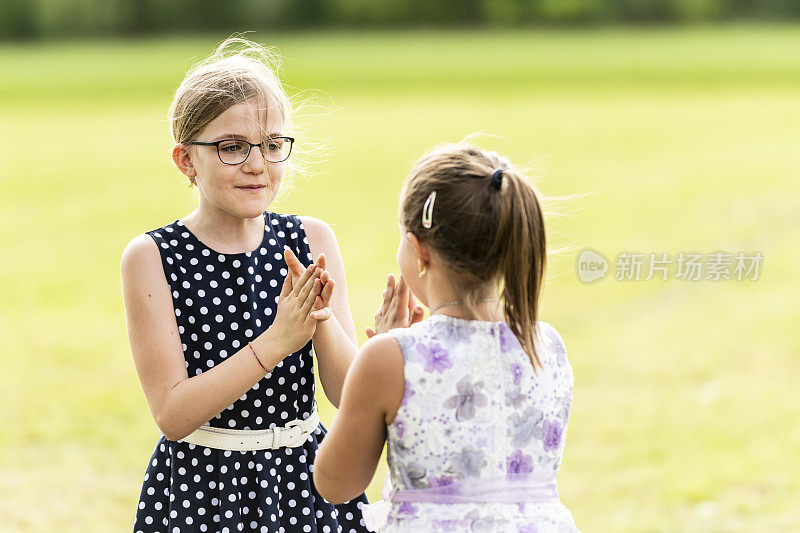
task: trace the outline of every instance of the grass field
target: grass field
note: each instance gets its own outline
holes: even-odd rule
[[[328,221],[337,232],[348,275],[352,310],[360,334],[370,322],[386,272],[395,271],[397,193],[413,159],[431,145],[479,131],[497,134],[481,142],[535,168],[532,179],[546,196],[580,195],[559,205],[562,216],[550,217],[550,245],[567,250],[550,257],[542,317],[561,330],[575,371],[574,404],[559,483],[561,496],[584,531],[800,531],[800,396],[794,383],[800,374],[797,297],[800,292],[800,183],[797,160],[800,149],[800,27],[736,27],[622,31],[250,35],[281,47],[287,82],[298,91],[316,89],[319,106],[305,139],[328,140],[326,153],[312,157],[311,176],[296,176],[295,189],[272,209],[313,215]],[[5,431],[0,441],[0,531],[130,531],[144,471],[157,436],[132,363],[125,330],[119,279],[120,252],[132,237],[186,215],[197,203],[170,162],[166,109],[187,65],[210,52],[218,38],[91,43],[73,42],[0,46],[0,398]],[[615,281],[612,277],[587,286],[576,275],[577,251],[590,247],[612,260],[621,252],[761,252],[764,257],[758,281]],[[383,465],[367,495],[375,499],[385,469]],[[335,414],[320,393],[325,422]]]

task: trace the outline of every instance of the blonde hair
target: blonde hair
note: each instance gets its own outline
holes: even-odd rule
[[[451,271],[450,280],[468,314],[473,318],[480,299],[489,296],[493,289],[499,292],[509,326],[532,361],[534,369],[541,366],[534,343],[542,281],[546,265],[546,243],[544,219],[538,193],[508,160],[497,154],[466,144],[449,144],[435,148],[420,158],[411,171],[401,195],[400,207],[401,225],[435,250]],[[436,194],[431,226],[427,228],[422,225],[422,213],[427,199],[434,190]],[[492,174],[501,169],[499,189]]]
[[[171,134],[175,143],[181,143],[195,139],[210,122],[232,106],[254,98],[269,113],[279,112],[285,133],[292,130],[292,105],[279,79],[280,57],[275,50],[240,37],[233,36],[220,43],[211,55],[191,68],[176,91],[168,113]]]

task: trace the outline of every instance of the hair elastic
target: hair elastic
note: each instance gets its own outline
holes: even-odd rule
[[[428,197],[424,205],[422,213],[422,223],[423,227],[427,229],[431,228],[432,224],[432,219],[434,204],[436,197],[436,191],[432,191]]]
[[[495,189],[500,190],[502,185],[502,174],[505,169],[498,169],[492,174],[491,179],[491,184]]]

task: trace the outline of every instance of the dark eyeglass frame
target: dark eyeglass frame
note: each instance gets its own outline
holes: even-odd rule
[[[238,139],[232,138],[219,140],[214,142],[194,141],[187,141],[181,144],[188,145],[215,146],[219,160],[224,164],[229,165],[238,165],[244,163],[247,159],[253,147],[260,147],[271,141],[282,139],[289,142],[289,151],[283,159],[273,161],[266,155],[268,150],[261,150],[263,157],[268,161],[274,163],[279,163],[287,160],[291,153],[295,138],[286,136],[279,136],[277,137],[271,137],[259,143],[251,143],[243,139]],[[219,150],[220,144],[231,141],[242,142],[249,145],[246,153],[241,161],[237,163],[228,163],[223,160]]]

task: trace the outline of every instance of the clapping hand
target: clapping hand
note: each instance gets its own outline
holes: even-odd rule
[[[287,272],[277,303],[277,309],[273,323],[267,330],[279,352],[285,354],[294,353],[305,345],[314,334],[318,321],[317,317],[313,316],[318,311],[314,307],[321,298],[325,290],[325,285],[321,280],[321,271],[316,264],[311,264],[301,272],[295,280],[291,271]],[[287,264],[296,259],[290,250],[285,250],[285,256]]]
[[[367,337],[371,338],[379,333],[383,333],[391,329],[401,327],[408,327],[422,320],[424,315],[424,307],[416,304],[416,300],[408,286],[401,276],[396,285],[393,274],[389,274],[387,280],[387,286],[382,295],[383,300],[375,316],[375,328],[366,328]]]
[[[330,302],[334,286],[334,282],[330,274],[326,269],[326,259],[324,254],[320,254],[315,262],[310,266],[314,266],[320,281],[321,290],[319,294],[315,299],[313,309],[311,310],[310,317],[318,322],[322,322],[328,319],[331,315]],[[301,279],[305,270],[303,266],[291,250],[286,249],[284,254],[288,271],[287,278],[291,278],[290,282],[292,289]]]

